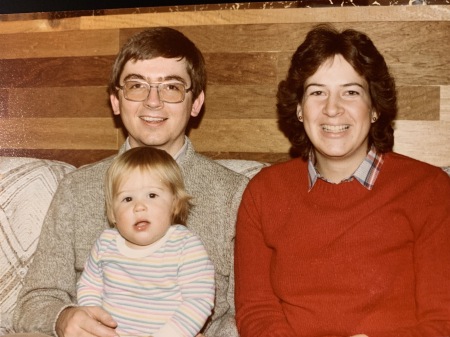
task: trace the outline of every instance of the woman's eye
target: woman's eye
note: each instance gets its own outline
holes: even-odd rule
[[[358,91],[350,90],[346,93],[351,96],[359,95],[359,92]]]

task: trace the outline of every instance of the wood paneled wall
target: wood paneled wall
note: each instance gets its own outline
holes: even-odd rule
[[[190,135],[197,150],[215,158],[238,158],[277,162],[288,158],[289,142],[277,128],[275,98],[277,84],[285,76],[291,55],[313,25],[323,22],[334,22],[339,28],[350,27],[365,31],[383,53],[396,78],[399,91],[399,113],[395,134],[395,150],[435,165],[450,165],[450,6],[439,5],[435,6],[392,6],[268,9],[193,11],[76,17],[53,20],[11,20],[0,22],[0,155],[30,156],[63,160],[78,166],[114,154],[125,138],[119,121],[114,119],[110,109],[106,87],[112,62],[121,45],[129,36],[146,27],[163,25],[177,28],[193,40],[204,53],[208,69],[208,84],[206,104],[200,123],[191,130]]]

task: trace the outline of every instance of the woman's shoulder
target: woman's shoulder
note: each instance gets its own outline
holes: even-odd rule
[[[439,185],[450,185],[450,175],[440,167],[415,159],[405,155],[394,152],[385,154],[383,168],[382,166],[381,172],[386,171],[388,176],[396,179],[397,180],[400,178],[409,180],[415,183],[419,183],[419,182],[432,185],[436,184]]]
[[[387,165],[402,172],[410,172],[414,170],[415,174],[436,175],[441,175],[446,173],[442,168],[413,158],[399,153],[394,152],[390,152],[385,155],[385,161]]]

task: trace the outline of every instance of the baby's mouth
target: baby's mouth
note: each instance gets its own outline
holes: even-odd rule
[[[134,224],[135,229],[139,230],[143,230],[149,226],[150,226],[150,222],[146,221],[139,221]]]

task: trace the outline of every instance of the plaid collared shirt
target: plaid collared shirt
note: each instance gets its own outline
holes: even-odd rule
[[[365,187],[370,191],[373,187],[377,178],[384,160],[383,154],[377,152],[373,144],[370,150],[363,161],[356,170],[350,177],[343,180],[342,182],[351,181],[355,179],[361,183]],[[309,157],[308,163],[309,185],[309,191],[313,188],[318,178],[327,181],[324,177],[320,175],[320,174],[315,167],[315,156],[313,151],[311,151]]]

